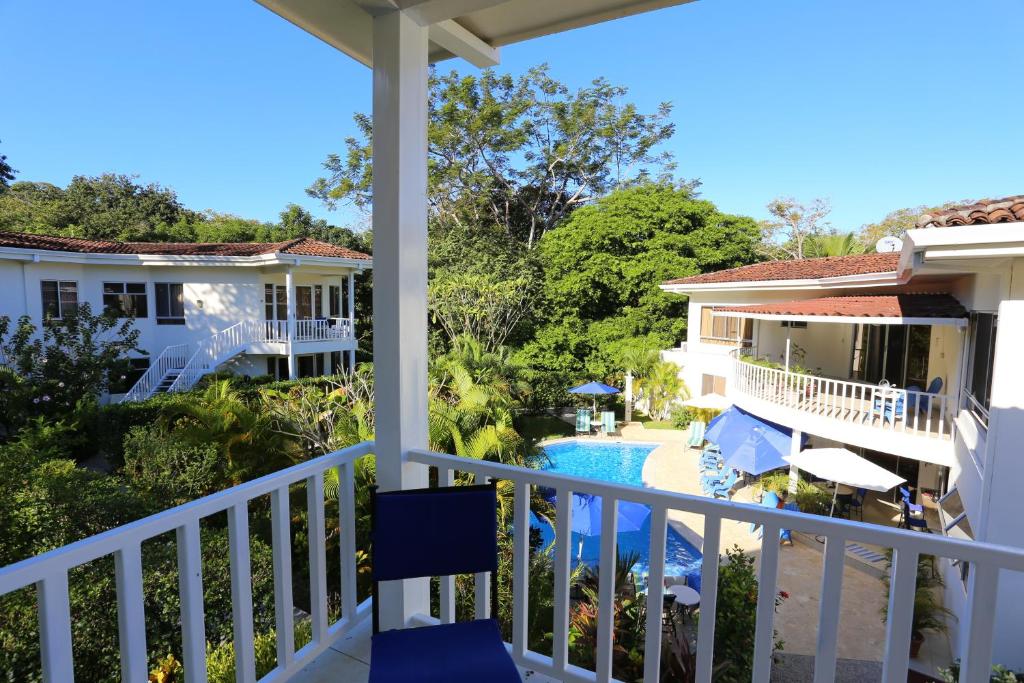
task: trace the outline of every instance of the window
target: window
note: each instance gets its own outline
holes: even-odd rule
[[[783,320],[780,324],[782,328],[799,329],[807,329],[807,321],[797,321]]]
[[[278,380],[285,380],[289,379],[288,364],[288,357],[269,356],[267,359],[267,374]]]
[[[307,320],[313,318],[312,299],[312,288],[309,286],[295,286],[296,298],[296,319],[301,320]]]
[[[341,317],[341,287],[332,285],[328,287],[329,313],[329,317]]]
[[[715,316],[711,307],[701,307],[701,319],[700,334],[702,342],[719,343],[740,343],[745,346],[749,346],[752,339],[753,327],[753,320],[728,316]]]
[[[103,302],[105,311],[114,313],[121,318],[148,318],[148,305],[146,283],[103,283]]]
[[[48,318],[61,319],[66,316],[76,314],[78,306],[78,296],[77,281],[42,280],[41,285],[43,317]]]
[[[994,348],[997,326],[997,315],[992,313],[971,313],[971,326],[969,380],[969,392],[976,402],[986,409],[989,407],[994,355]]]
[[[314,285],[314,300],[313,317],[318,318],[323,317],[323,289],[322,285]]]
[[[156,319],[158,325],[185,325],[184,308],[183,283],[155,283],[156,307]]]
[[[342,352],[338,351],[332,351],[330,354],[331,367],[333,375],[343,374],[344,370],[342,358]]]
[[[717,376],[705,374],[702,377],[702,394],[716,393],[723,396],[726,392],[726,378],[721,376]]]

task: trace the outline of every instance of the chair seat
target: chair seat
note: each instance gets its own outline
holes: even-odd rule
[[[493,618],[435,626],[383,631],[372,637],[369,683],[440,683],[485,680],[489,683],[521,683],[522,679],[511,657],[505,648],[497,622]]]

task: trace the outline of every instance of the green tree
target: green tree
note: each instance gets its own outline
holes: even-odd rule
[[[44,416],[54,418],[70,418],[75,411],[93,404],[115,384],[122,382],[129,368],[128,355],[140,351],[137,345],[139,334],[131,320],[120,320],[112,314],[93,315],[89,303],[81,303],[76,312],[65,315],[60,321],[48,320],[43,323],[41,333],[28,316],[22,316],[12,330],[10,318],[0,316],[0,356],[6,358],[7,371],[0,373],[0,422],[10,435],[30,416]]]
[[[542,297],[535,305],[540,319],[533,339],[526,343],[519,355],[531,367],[530,381],[534,383],[540,397],[547,403],[564,400],[564,388],[580,378],[607,378],[622,370],[619,359],[623,350],[641,336],[651,348],[669,348],[684,337],[686,326],[686,301],[681,297],[663,292],[659,286],[665,280],[756,262],[760,231],[751,218],[723,214],[709,201],[697,199],[690,187],[665,184],[647,184],[619,190],[583,208],[542,238],[538,250],[544,272]]]
[[[63,222],[77,236],[93,239],[105,239],[129,241],[152,241],[155,236],[181,220],[193,221],[199,216],[183,207],[174,191],[155,183],[141,184],[132,176],[108,173],[97,177],[75,176],[64,191],[60,204]]]
[[[956,206],[971,203],[965,200],[963,201],[952,201],[936,206],[921,205],[921,206],[897,209],[889,213],[879,221],[863,225],[857,234],[859,240],[867,249],[873,249],[876,242],[885,236],[902,237],[906,231],[914,228],[918,218],[924,214],[944,210]]]
[[[801,259],[806,257],[805,245],[807,241],[827,233],[830,227],[826,219],[831,210],[830,202],[826,199],[816,198],[808,204],[804,204],[791,197],[778,197],[769,202],[767,208],[772,218],[761,223],[764,235],[763,249],[768,256],[775,258]]]
[[[809,258],[856,255],[865,253],[867,249],[854,233],[832,233],[830,234],[814,235],[808,238],[804,245],[804,255]]]
[[[487,70],[476,76],[464,76],[454,72],[429,78],[429,197],[432,220],[443,227],[496,226],[508,237],[531,247],[570,212],[613,189],[656,176],[672,168],[670,155],[655,151],[673,132],[669,104],[662,104],[654,114],[639,113],[635,105],[620,103],[628,91],[599,78],[587,87],[574,91],[549,76],[546,66],[535,67],[518,79]],[[328,174],[314,182],[307,192],[332,207],[344,201],[363,208],[371,204],[371,119],[363,113],[354,117],[361,136],[347,139],[345,155],[331,154],[323,164]]]
[[[3,194],[8,188],[11,181],[13,181],[17,172],[11,166],[8,162],[6,155],[0,154],[0,194]]]

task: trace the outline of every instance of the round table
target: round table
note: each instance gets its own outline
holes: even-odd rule
[[[687,608],[693,608],[700,604],[700,596],[698,592],[689,586],[683,585],[675,585],[668,588],[668,592],[672,594],[675,598],[676,603],[682,607]]]

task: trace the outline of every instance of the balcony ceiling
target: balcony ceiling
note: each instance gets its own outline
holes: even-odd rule
[[[714,306],[713,315],[770,320],[800,320],[843,323],[862,322],[871,324],[936,325],[965,326],[968,314],[962,304],[950,294],[933,293],[929,294],[905,294],[828,297],[762,304],[725,306]]]
[[[255,0],[267,8],[367,66],[372,66],[372,16],[397,9],[405,10],[419,25],[430,26],[430,60],[437,61],[449,58],[457,52],[479,66],[496,63],[498,47],[657,9],[684,4],[691,0]]]

